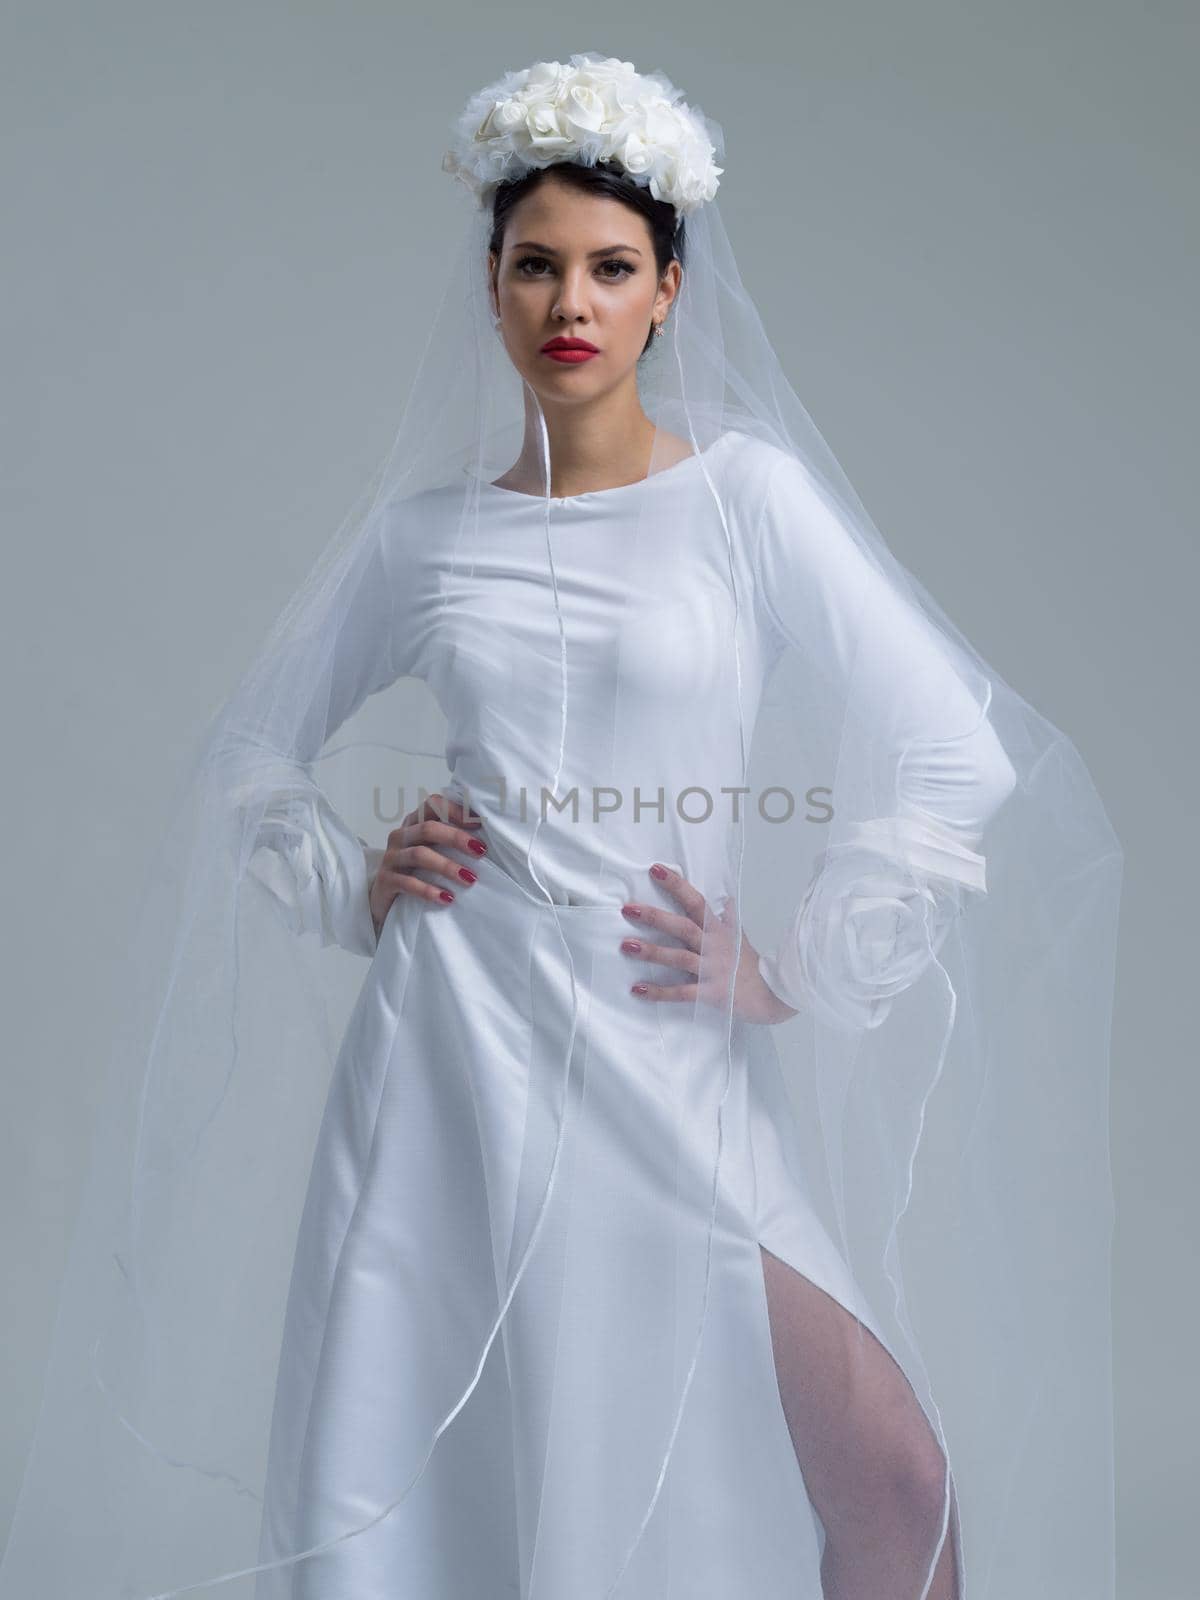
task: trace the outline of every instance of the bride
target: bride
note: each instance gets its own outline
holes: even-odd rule
[[[740,280],[715,205],[722,135],[660,74],[590,52],[508,73],[468,101],[443,164],[476,200],[388,461],[207,731],[191,780],[178,892],[151,903],[138,947],[154,965],[133,1042],[114,1053],[109,1131],[100,1137],[68,1289],[79,1322],[59,1331],[38,1445],[0,1578],[0,1596],[87,1593],[158,1600],[193,1590],[310,1600],[446,1597],[922,1600],[1109,1592],[1102,1132],[1085,1113],[1105,1059],[1106,976],[1121,855],[1071,745],[985,664],[886,547],[783,375]],[[449,776],[384,820],[379,799],[422,779],[438,745]],[[66,1517],[83,1519],[77,1542],[51,1537]]]

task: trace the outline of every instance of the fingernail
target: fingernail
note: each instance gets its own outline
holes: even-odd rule
[[[667,869],[659,864],[653,864],[650,869],[651,875],[659,879],[666,879],[669,875]]]
[[[643,983],[637,983],[632,986],[631,992],[636,994],[643,995],[647,993],[647,985]]]
[[[487,848],[486,843],[477,839],[472,839],[468,841],[467,848],[478,855],[486,854]]]
[[[452,891],[442,889],[440,892],[440,898],[444,901],[449,902],[453,901],[455,897]]]
[[[631,905],[622,906],[622,914],[631,919],[640,919],[642,913],[639,907]]]
[[[459,877],[468,883],[473,883],[477,881],[477,875],[472,871],[465,867],[459,867],[458,871]]]
[[[640,952],[642,947],[639,941],[633,940],[623,940],[620,947],[624,951],[635,953]]]

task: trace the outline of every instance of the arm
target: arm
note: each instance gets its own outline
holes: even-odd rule
[[[336,944],[370,957],[378,944],[369,904],[369,887],[384,851],[356,836],[311,777],[310,766],[336,731],[368,697],[403,675],[395,663],[395,596],[378,531],[330,604],[330,613],[340,619],[317,639],[290,638],[272,665],[271,726],[243,729],[233,741],[229,798],[240,827],[255,827],[246,869],[275,897],[294,933],[315,931],[322,945]],[[287,701],[294,685],[307,698],[303,706]]]
[[[771,469],[755,549],[756,591],[762,624],[779,642],[799,648],[846,714],[846,740],[840,763],[858,800],[841,838],[825,851],[779,948],[759,958],[759,973],[785,1004],[840,1027],[873,1028],[885,1020],[894,996],[911,985],[933,958],[962,907],[964,893],[986,893],[985,859],[979,850],[985,827],[1015,786],[1016,774],[979,701],[953,666],[948,643],[929,619],[873,563],[815,480],[792,455],[781,453]]]

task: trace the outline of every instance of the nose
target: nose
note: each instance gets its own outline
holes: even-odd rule
[[[579,271],[569,270],[565,272],[561,281],[562,286],[554,307],[554,315],[562,320],[573,321],[587,315],[586,297],[583,290],[584,278],[584,269],[580,267]]]

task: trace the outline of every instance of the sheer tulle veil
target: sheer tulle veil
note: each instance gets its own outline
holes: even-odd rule
[[[623,1441],[620,1494],[578,1492],[607,1527],[606,1555],[584,1600],[649,1593],[632,1582],[646,1551],[669,1551],[672,1458],[686,1432],[720,1259],[725,1118],[744,1072],[927,1416],[945,1458],[943,1539],[958,1528],[963,1592],[970,1600],[1113,1595],[1107,1055],[1122,852],[1079,751],[984,659],[890,550],[791,386],[740,275],[715,195],[687,212],[682,287],[638,374],[643,407],[659,432],[650,474],[676,470],[667,442],[688,440],[727,541],[725,658],[709,663],[688,710],[699,742],[733,685],[737,770],[695,773],[722,866],[703,892],[727,890],[739,933],[763,952],[762,974],[797,1014],[778,1026],[740,1026],[728,997],[687,1010],[673,1080],[680,1115],[708,1152],[702,1171],[680,1165],[676,1202],[637,1293],[613,1308],[600,1269],[597,1216],[562,1176],[592,1113],[567,1070],[583,1020],[583,973],[559,1052],[529,1064],[530,1115],[514,1214],[492,1217],[491,1293],[444,1327],[454,1378],[412,1422],[406,1471],[375,1484],[317,1550],[263,1530],[273,1395],[295,1243],[332,1076],[375,949],[365,890],[390,826],[424,794],[462,792],[486,818],[494,797],[458,787],[436,683],[405,673],[340,693],[339,652],[367,615],[391,616],[415,560],[438,563],[443,604],[487,567],[489,486],[518,456],[531,401],[541,422],[543,485],[527,502],[528,536],[543,578],[525,603],[559,607],[546,424],[494,326],[487,272],[490,208],[465,194],[462,225],[389,453],[198,739],[170,817],[149,860],[82,1205],[65,1274],[40,1413],[0,1574],[0,1600],[163,1600],[176,1594],[283,1595],[328,1550],[417,1512],[426,1466],[463,1431],[524,1284],[558,1292],[565,1305],[545,1360],[582,1319],[607,1317],[642,1356],[558,1396],[539,1471],[572,1472],[557,1443],[603,1424]],[[800,551],[833,546],[854,571],[855,614],[779,656],[758,706],[745,699],[746,537],[780,619],[810,604]],[[546,665],[541,785],[559,803],[572,720],[570,636]],[[604,701],[613,745],[644,710],[641,651],[615,658]],[[564,932],[545,852],[562,812],[551,803],[529,827],[523,864]],[[717,462],[731,438],[757,463],[755,515],[731,506]],[[663,534],[664,497],[628,496],[630,572]],[[929,466],[928,501],[968,544],[981,536],[970,505]],[[709,1051],[714,1025],[725,1032],[727,1071],[715,1094],[689,1084],[688,1060]],[[513,954],[514,1006],[539,983],[539,950]],[[941,709],[936,737],[908,716],[922,687]],[[500,607],[472,646],[498,649],[508,618]],[[721,163],[723,130],[693,105]],[[915,695],[880,696],[910,674]]]

